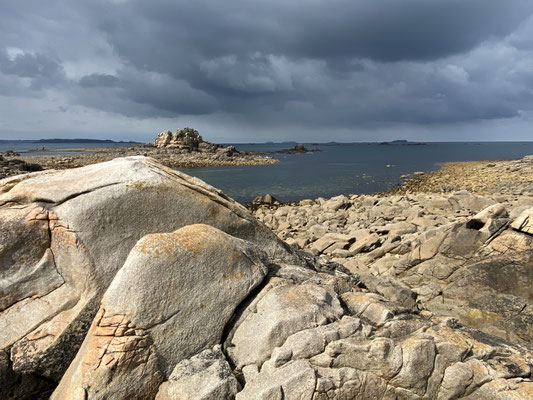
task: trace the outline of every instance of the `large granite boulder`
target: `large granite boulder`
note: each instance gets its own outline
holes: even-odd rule
[[[201,181],[165,167],[148,158],[130,157],[76,169],[60,171],[47,171],[17,176],[0,181],[0,351],[9,355],[9,363],[0,363],[0,375],[8,388],[8,381],[19,382],[21,374],[32,380],[42,380],[43,384],[59,380],[72,360],[96,314],[102,296],[134,245],[142,237],[151,233],[172,232],[181,227],[196,223],[206,223],[237,237],[248,240],[260,246],[272,262],[296,262],[299,258],[267,228],[253,218],[246,209],[217,190]]]
[[[169,376],[179,362],[219,343],[224,329],[237,307],[263,279],[268,270],[262,261],[266,257],[254,245],[206,225],[191,225],[169,234],[153,234],[143,237],[135,246],[103,297],[99,311],[79,352],[54,393],[52,399],[70,399],[83,391],[89,399],[105,399],[154,398],[160,383]]]

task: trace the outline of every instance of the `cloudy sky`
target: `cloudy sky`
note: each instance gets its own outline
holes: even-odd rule
[[[533,140],[533,0],[213,0],[46,0],[0,1],[0,139],[20,139],[54,137],[86,137],[149,141],[160,131],[187,126],[195,127],[206,139],[223,142],[278,141],[359,141],[400,139],[425,140]]]

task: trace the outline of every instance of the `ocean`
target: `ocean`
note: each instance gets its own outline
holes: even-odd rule
[[[533,142],[489,142],[439,143],[431,142],[424,145],[363,143],[318,145],[305,144],[306,148],[322,150],[318,152],[302,154],[269,154],[268,156],[281,160],[278,164],[268,165],[198,168],[180,170],[188,174],[199,178],[220,189],[229,196],[242,203],[250,202],[254,197],[268,193],[282,201],[296,201],[307,198],[329,197],[341,194],[365,194],[383,191],[403,181],[401,176],[419,171],[431,171],[439,168],[439,163],[455,161],[515,159],[533,153]],[[16,151],[23,151],[43,146],[52,150],[50,154],[61,154],[61,149],[107,146],[111,144],[81,143],[50,143],[35,145],[19,143],[18,148],[12,144],[0,143],[0,152],[9,149]],[[294,143],[282,144],[234,144],[240,150],[272,151],[294,147]],[[116,145],[131,146],[131,144],[117,143]]]
[[[478,143],[469,142],[465,143],[428,143],[424,145],[407,145],[403,144],[383,145],[375,143],[363,143],[328,145],[317,145],[305,144],[307,149],[318,148],[321,152],[301,154],[278,154],[270,155],[280,160],[277,164],[270,165],[183,169],[185,173],[195,176],[224,191],[229,196],[242,203],[250,202],[255,196],[269,193],[281,201],[296,201],[308,198],[329,197],[341,194],[365,194],[383,191],[402,182],[401,176],[419,171],[431,171],[440,168],[439,163],[457,161],[515,159],[533,153],[533,142],[490,142]],[[237,144],[236,147],[241,150],[269,151],[293,147],[295,144],[283,145],[264,144],[258,145],[249,145]]]
[[[69,149],[78,149],[104,147],[120,147],[122,146],[131,147],[134,143],[114,142],[81,142],[77,143],[69,142],[55,142],[51,143],[35,142],[27,140],[12,141],[8,140],[0,140],[0,152],[11,150],[15,152],[19,152],[21,156],[30,155],[52,155],[73,154],[69,152],[63,152],[60,150]],[[33,150],[44,148],[51,151],[30,152]]]

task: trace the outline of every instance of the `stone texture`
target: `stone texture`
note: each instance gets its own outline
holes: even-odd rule
[[[224,327],[233,314],[235,309],[263,279],[268,271],[260,258],[265,257],[249,243],[232,237],[212,227],[205,225],[191,225],[169,234],[153,234],[145,236],[135,246],[103,297],[99,314],[95,319],[82,347],[54,393],[52,399],[69,399],[78,388],[83,388],[90,399],[109,398],[126,399],[141,393],[147,398],[153,395],[164,377],[169,376],[178,362],[220,342]]]
[[[292,334],[301,330],[326,324],[341,317],[343,312],[336,294],[332,291],[315,284],[294,285],[287,281],[278,281],[274,287],[267,286],[260,295],[259,300],[253,306],[254,312],[243,316],[237,323],[237,327],[233,336],[229,342],[227,350],[232,362],[238,367],[253,364],[260,365],[269,358],[274,348],[281,345]]]
[[[409,194],[401,196],[351,196],[345,205],[332,216],[325,206],[331,200],[321,199],[306,201],[303,205],[285,206],[282,214],[273,210],[262,210],[257,216],[273,228],[284,226],[283,237],[293,243],[303,243],[302,248],[322,257],[342,264],[349,270],[358,275],[369,289],[377,292],[377,281],[388,281],[392,287],[402,288],[415,297],[401,295],[409,302],[416,302],[420,308],[459,319],[461,323],[511,341],[526,344],[532,344],[533,303],[528,288],[532,286],[533,244],[529,228],[530,214],[533,204],[533,196],[500,196],[496,199],[461,190],[448,194]],[[376,310],[368,313],[377,325],[387,320],[376,304]],[[383,295],[388,299],[396,295],[390,292]]]
[[[12,384],[17,385],[19,374],[59,381],[81,344],[97,311],[102,296],[134,245],[142,237],[153,232],[171,232],[183,226],[203,222],[259,245],[272,261],[301,262],[301,258],[262,224],[258,223],[246,209],[217,190],[201,181],[165,167],[148,158],[131,157],[71,170],[38,172],[0,181],[0,349],[9,353],[15,373]]]
[[[206,184],[160,167],[145,159],[114,161],[124,167],[120,172],[94,166],[81,183],[56,173],[45,172],[1,182],[0,212],[3,246],[0,256],[4,307],[0,315],[0,385],[6,398],[45,398],[52,392],[55,376],[62,379],[52,398],[85,399],[217,398],[260,399],[530,399],[533,393],[532,356],[530,349],[533,315],[531,303],[533,237],[527,230],[528,219],[520,216],[533,207],[533,197],[515,196],[492,198],[464,192],[386,196],[344,196],[335,200],[319,199],[292,205],[260,207],[254,213],[284,237],[308,249],[322,237],[332,241],[318,259],[290,249],[240,207]],[[371,236],[378,239],[367,249],[351,256],[346,248]],[[197,218],[217,227],[194,224]],[[72,358],[87,330],[83,343],[73,362]],[[24,184],[32,179],[42,186]]]
[[[533,235],[533,208],[524,211],[511,225],[514,229]]]
[[[253,380],[245,386],[244,390],[237,394],[236,400],[272,400],[295,399],[312,399],[314,393],[316,382],[315,372],[307,360],[300,360],[291,362],[271,372],[267,372],[260,374]]]
[[[154,400],[171,400],[175,399],[186,400],[200,400],[233,399],[240,389],[240,386],[234,375],[221,350],[219,344],[212,349],[205,350],[190,359],[183,360],[177,364],[169,378],[169,380],[161,385],[157,394]]]

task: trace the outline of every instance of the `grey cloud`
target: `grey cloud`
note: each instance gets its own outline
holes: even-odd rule
[[[9,75],[14,75],[21,78],[31,78],[33,89],[39,89],[45,86],[52,86],[57,84],[65,79],[64,70],[59,59],[57,57],[40,53],[20,53],[11,58],[8,56],[6,51],[0,53],[0,72]]]
[[[152,1],[132,0],[124,2],[101,0],[70,2],[51,0],[45,7],[41,1],[30,0],[23,6],[12,1],[0,4],[0,23],[0,47],[16,47],[24,51],[12,59],[0,53],[0,94],[24,92],[24,81],[30,79],[34,96],[42,89],[52,88],[71,103],[139,119],[227,115],[250,126],[336,127],[351,129],[401,124],[426,125],[518,118],[522,110],[533,109],[533,90],[530,70],[533,63],[533,48],[530,37],[533,30],[533,3],[529,0],[339,0],[330,2],[311,0],[253,2],[241,0]],[[21,81],[11,83],[12,75]]]
[[[203,0],[192,2],[159,1],[156,5],[138,0],[129,2],[126,12],[118,4],[116,11],[108,14],[99,26],[106,31],[109,40],[120,54],[137,65],[183,71],[182,66],[200,59],[221,57],[229,54],[246,55],[256,52],[267,54],[282,54],[308,58],[341,59],[363,57],[386,61],[434,59],[469,50],[485,40],[508,35],[533,11],[533,4],[527,0],[432,0],[378,1],[370,0],[325,2],[319,1],[280,1],[259,2]],[[128,21],[142,19],[141,24],[130,24]],[[171,63],[179,59],[181,66]]]
[[[119,79],[113,75],[97,73],[92,74],[83,76],[79,81],[80,86],[87,88],[102,87],[116,87],[119,83]]]
[[[202,91],[191,87],[186,81],[175,79],[169,76],[156,73],[143,73],[131,68],[126,68],[119,71],[120,79],[112,75],[102,74],[91,74],[80,79],[78,88],[72,90],[71,93],[76,102],[89,107],[117,113],[133,117],[145,118],[150,117],[168,117],[174,115],[187,114],[191,115],[206,114],[216,111],[216,99]]]

